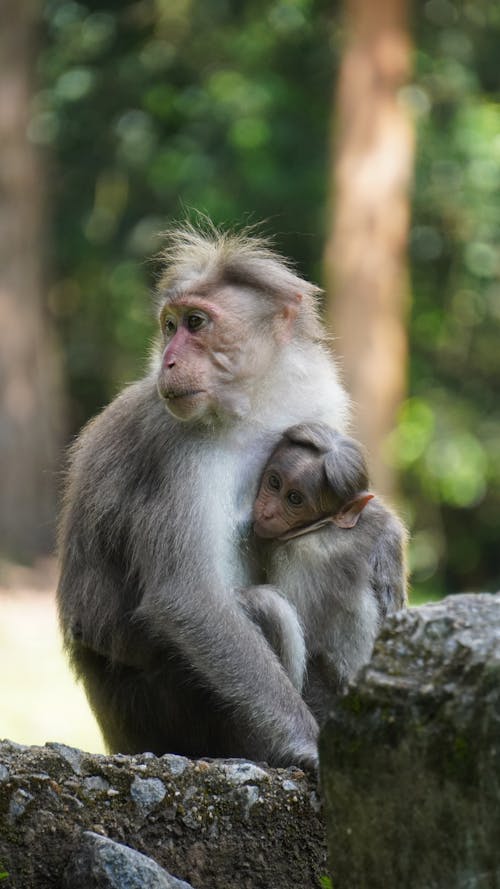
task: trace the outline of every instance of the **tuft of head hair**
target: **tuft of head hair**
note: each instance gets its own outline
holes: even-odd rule
[[[349,501],[354,495],[368,489],[369,481],[367,465],[364,451],[360,443],[350,437],[340,433],[324,423],[302,423],[285,430],[284,437],[292,444],[309,448],[323,455],[323,464],[327,483],[333,493],[339,498],[342,503]]]
[[[240,231],[225,230],[216,226],[208,219],[202,218],[196,226],[188,221],[183,224],[172,228],[165,233],[166,244],[159,256],[165,265],[158,284],[158,296],[162,303],[176,295],[186,292],[210,293],[211,298],[216,298],[217,290],[225,285],[232,285],[255,292],[274,301],[277,307],[300,301],[297,328],[298,332],[309,338],[323,340],[325,336],[318,316],[317,297],[322,292],[320,288],[299,276],[294,270],[291,262],[272,249],[270,240],[255,233],[255,227],[245,228]]]

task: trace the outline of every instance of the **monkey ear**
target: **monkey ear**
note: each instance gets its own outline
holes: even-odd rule
[[[296,292],[292,298],[288,298],[286,302],[280,308],[277,315],[277,339],[279,343],[284,344],[290,341],[293,335],[293,327],[299,311],[302,298],[302,294]]]
[[[357,523],[362,511],[370,500],[375,496],[370,493],[364,492],[357,495],[342,506],[341,508],[332,518],[333,523],[339,527],[346,528],[353,528]]]

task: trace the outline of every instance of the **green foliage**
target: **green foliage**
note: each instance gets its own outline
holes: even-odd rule
[[[310,237],[320,229],[326,189],[326,133],[335,55],[329,43],[335,32],[327,0],[279,0],[255,3],[150,0],[140,3],[50,0],[45,5],[46,49],[42,55],[40,77],[42,83],[30,136],[54,151],[56,168],[53,176],[56,283],[50,296],[50,307],[57,320],[65,347],[75,429],[122,385],[143,370],[144,345],[155,327],[147,309],[147,293],[154,279],[155,264],[143,262],[160,249],[159,231],[191,207],[207,212],[216,222],[269,219],[268,230],[281,232],[278,245],[310,272],[321,255],[321,240]]]
[[[500,11],[485,0],[472,4],[431,0],[416,21],[416,81],[409,93],[419,121],[411,248],[413,299],[410,328],[411,344],[411,398],[402,406],[399,426],[389,446],[403,472],[405,489],[414,508],[413,523],[416,531],[411,552],[414,579],[425,591],[440,586],[452,591],[460,589],[498,588],[500,577],[497,553],[498,512],[500,505],[500,465],[498,443],[500,432],[500,352],[497,345],[500,332],[500,202],[500,107],[497,101],[499,82],[493,54],[500,30]]]
[[[60,330],[69,382],[73,431],[145,366],[145,347],[155,328],[147,303],[157,267],[147,259],[162,247],[157,233],[191,207],[207,212],[216,222],[267,220],[268,231],[277,233],[277,246],[296,259],[301,272],[320,281],[327,185],[329,115],[339,48],[340,11],[328,0],[209,0],[145,0],[141,2],[45,0],[45,45],[40,64],[40,88],[30,129],[30,138],[51,150],[54,245],[52,264],[55,279],[48,304]],[[430,0],[415,7],[415,81],[400,94],[417,118],[418,143],[411,242],[412,279],[410,397],[402,406],[399,425],[385,446],[401,472],[412,529],[411,566],[420,596],[467,588],[499,586],[497,517],[500,510],[500,363],[499,204],[500,160],[497,45],[500,34],[500,10],[488,1]]]

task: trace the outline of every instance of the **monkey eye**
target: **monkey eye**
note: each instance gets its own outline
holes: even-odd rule
[[[205,315],[198,313],[190,313],[187,317],[187,324],[188,330],[193,331],[199,330],[201,328],[207,323],[207,319]]]
[[[177,326],[175,320],[171,317],[167,317],[163,319],[163,330],[164,334],[168,336],[172,336],[176,332]]]
[[[302,505],[303,501],[303,497],[297,490],[292,490],[287,494],[287,499],[290,504],[294,506],[298,506]]]
[[[272,490],[279,491],[281,487],[281,482],[279,476],[272,472],[268,477],[268,485]]]

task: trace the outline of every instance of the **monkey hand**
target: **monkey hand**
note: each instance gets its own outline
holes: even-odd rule
[[[305,771],[310,773],[317,774],[319,766],[319,759],[317,745],[304,745],[297,753],[296,757],[294,757],[294,761],[298,765]]]
[[[299,696],[298,701],[300,706],[293,714],[292,725],[288,725],[289,730],[287,739],[281,738],[279,761],[278,765],[286,767],[295,765],[309,772],[317,772],[319,761],[317,744],[319,732],[318,723],[303,700]]]

